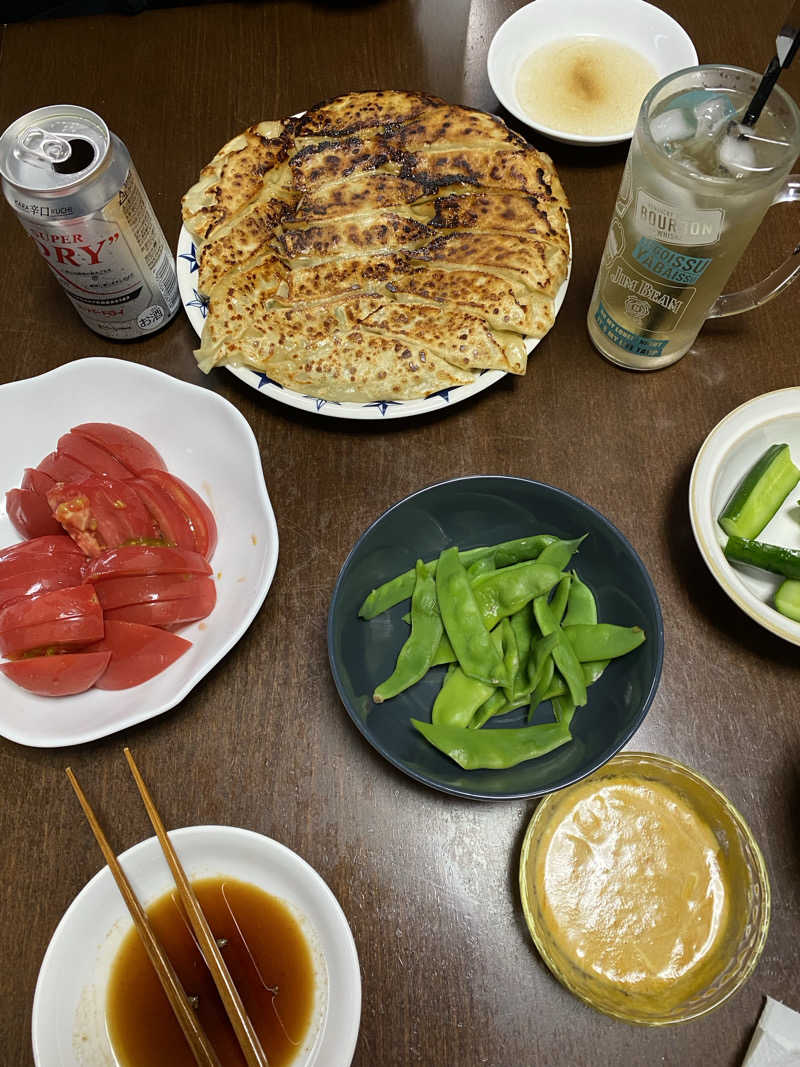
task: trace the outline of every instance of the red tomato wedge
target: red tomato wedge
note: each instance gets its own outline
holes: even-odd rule
[[[196,583],[198,588],[194,596],[171,600],[165,599],[128,605],[104,610],[105,621],[124,621],[172,629],[207,617],[213,609],[216,601],[216,590],[213,580],[201,577]]]
[[[49,571],[34,571],[20,572],[12,577],[0,578],[0,608],[13,600],[61,588],[70,588],[81,582],[81,572],[77,574],[56,569]]]
[[[94,586],[104,612],[116,608],[164,600],[180,600],[202,595],[206,583],[214,584],[212,579],[204,576],[189,574],[168,574],[162,575],[128,576],[116,578],[109,578],[96,582]]]
[[[72,539],[62,532],[52,536],[43,536],[16,543],[0,550],[0,572],[5,562],[19,562],[26,559],[35,560],[51,558],[61,560],[62,556],[75,557],[83,561],[84,556]]]
[[[12,682],[32,693],[43,696],[68,696],[84,692],[93,686],[105,671],[112,654],[107,651],[77,653],[40,656],[1,664],[0,669]]]
[[[106,551],[88,563],[83,581],[96,582],[109,578],[116,578],[126,576],[138,576],[172,574],[186,574],[211,575],[211,568],[208,562],[198,553],[169,546],[155,545],[128,545]]]
[[[0,606],[17,597],[28,596],[53,589],[75,587],[82,583],[85,558],[69,538],[53,537],[24,542],[13,551],[9,549],[0,553]],[[61,540],[68,540],[73,550],[46,552],[47,543],[53,544]]]
[[[62,455],[54,450],[39,463],[37,468],[39,472],[50,477],[56,482],[79,482],[95,473],[90,468],[66,455]]]
[[[108,548],[113,548],[130,541],[154,539],[157,535],[151,518],[136,492],[128,482],[92,476],[79,483],[59,485],[50,490],[47,498],[55,517],[87,556],[96,557]]]
[[[103,448],[128,469],[136,474],[151,468],[166,469],[166,463],[154,447],[142,436],[127,428],[110,423],[85,423],[72,428],[71,432]]]
[[[34,538],[39,536],[64,533],[59,523],[54,519],[46,498],[28,489],[12,489],[6,492],[6,511],[13,526],[24,538]]]
[[[35,468],[26,468],[20,485],[21,489],[27,489],[46,497],[46,493],[55,485],[55,480],[52,476],[41,471]]]
[[[179,478],[164,470],[147,470],[142,472],[142,479],[157,487],[169,496],[185,516],[192,529],[194,540],[194,549],[207,559],[211,559],[217,543],[217,529],[213,514],[208,506],[194,490]]]
[[[103,617],[100,603],[92,586],[81,585],[76,587],[52,590],[33,596],[23,597],[9,602],[0,609],[0,653],[6,656],[17,656],[35,649],[89,644],[103,636]]]
[[[67,457],[83,465],[92,473],[114,479],[125,480],[133,478],[133,471],[118,460],[105,448],[97,444],[93,441],[74,432],[69,432],[60,438],[57,445],[57,451],[58,455]]]
[[[193,528],[185,515],[172,498],[157,485],[138,478],[131,483],[159,529],[164,540],[180,548],[195,550],[195,537]]]
[[[191,642],[167,631],[144,625],[119,621],[107,621],[103,639],[92,646],[91,650],[111,652],[111,659],[105,672],[96,683],[97,688],[107,690],[118,690],[138,685],[150,679],[169,666],[191,647]]]

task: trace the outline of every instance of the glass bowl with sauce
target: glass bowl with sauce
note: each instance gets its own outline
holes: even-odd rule
[[[537,949],[552,973],[575,995],[607,1015],[645,1026],[662,1026],[687,1021],[712,1011],[738,990],[754,970],[766,940],[770,914],[770,886],[761,850],[739,812],[705,777],[664,756],[630,752],[619,755],[579,784],[548,796],[536,809],[524,838],[520,861],[520,890],[526,922]]]
[[[665,75],[697,63],[697,54],[688,35],[670,16],[643,0],[606,0],[602,5],[590,0],[536,0],[512,14],[496,32],[488,51],[487,66],[491,86],[502,106],[527,125],[556,140],[577,144],[602,145],[630,139],[642,100],[652,86]]]

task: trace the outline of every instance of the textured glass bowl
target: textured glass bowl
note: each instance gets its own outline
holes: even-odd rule
[[[626,1021],[648,1026],[662,1026],[691,1020],[712,1011],[738,990],[753,972],[766,941],[770,916],[770,886],[762,854],[743,818],[723,794],[702,776],[665,756],[628,752],[618,755],[582,783],[624,776],[664,784],[679,794],[710,827],[721,847],[731,897],[728,921],[713,956],[693,976],[691,972],[673,988],[673,995],[667,998],[662,994],[633,994],[580,968],[560,950],[544,920],[533,877],[538,851],[564,792],[551,794],[539,804],[529,824],[522,847],[520,863],[520,890],[525,918],[536,948],[551,971],[570,991],[601,1012]]]

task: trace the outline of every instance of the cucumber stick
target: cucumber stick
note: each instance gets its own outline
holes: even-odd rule
[[[800,622],[800,581],[788,579],[781,584],[775,594],[774,601],[776,609],[785,616],[796,621]]]
[[[719,524],[728,535],[748,539],[754,539],[769,522],[800,479],[800,471],[792,462],[788,444],[775,444],[770,446],[741,480],[719,517]]]
[[[746,563],[800,582],[800,551],[786,548],[750,539],[744,539],[737,536],[730,536],[723,550],[726,557],[730,561]]]

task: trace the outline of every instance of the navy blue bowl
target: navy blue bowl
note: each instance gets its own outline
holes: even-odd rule
[[[664,634],[659,601],[648,572],[627,539],[600,512],[566,492],[538,482],[513,477],[477,476],[444,481],[415,493],[390,508],[367,529],[348,556],[335,586],[328,619],[328,643],[331,668],[340,697],[357,728],[381,755],[412,778],[444,792],[473,799],[508,799],[538,796],[572,784],[604,764],[628,742],[642,722],[655,695],[662,669]],[[589,688],[587,705],[576,712],[572,725],[573,740],[552,753],[506,770],[464,770],[428,743],[410,723],[411,718],[430,722],[432,706],[447,668],[433,668],[420,682],[391,700],[376,705],[370,697],[375,687],[392,672],[397,654],[410,631],[401,617],[410,610],[408,600],[369,621],[358,618],[359,606],[373,588],[414,566],[416,559],[435,559],[446,546],[457,545],[461,550],[537,533],[550,533],[567,539],[589,534],[571,564],[596,595],[599,621],[642,627],[647,640],[633,652],[611,663],[599,681]],[[528,714],[526,707],[490,721],[484,729],[524,725]],[[536,722],[553,718],[548,704],[537,711]]]

